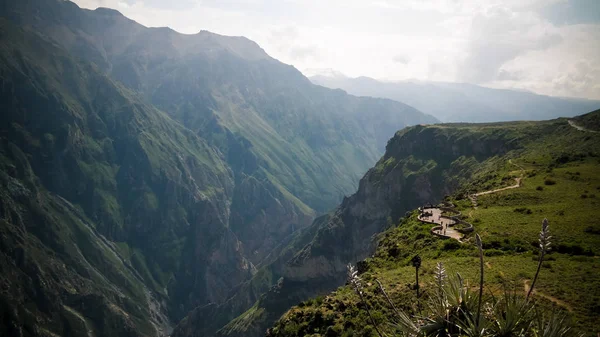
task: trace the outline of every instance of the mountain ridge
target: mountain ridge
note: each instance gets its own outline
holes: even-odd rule
[[[436,117],[445,122],[485,122],[519,120],[542,120],[560,117],[571,117],[591,111],[600,107],[600,101],[575,98],[565,98],[542,95],[530,92],[507,89],[491,88],[465,83],[418,81],[380,81],[367,77],[350,78],[346,77],[334,77],[317,75],[310,78],[313,82],[327,87],[345,89],[348,93],[362,96],[383,97],[392,99],[406,103]]]

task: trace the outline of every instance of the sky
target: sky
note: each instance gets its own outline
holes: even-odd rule
[[[351,77],[366,76],[383,80],[415,80],[471,83],[492,87],[526,90],[546,95],[600,99],[600,0],[74,0],[78,5],[85,8],[109,7],[146,26],[155,27],[167,26],[181,33],[192,34],[205,30],[225,35],[244,36],[256,42],[274,58],[294,66],[308,76],[318,74],[343,74]]]

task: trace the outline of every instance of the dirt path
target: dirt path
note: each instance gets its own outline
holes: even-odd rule
[[[534,288],[532,294],[546,299],[566,309],[570,312],[574,311],[573,310],[571,306],[563,301],[552,296],[539,292]],[[530,280],[523,280],[524,288],[525,293],[528,293],[530,288],[529,284]]]
[[[477,193],[470,195],[469,194],[469,198],[473,204],[473,208],[477,209],[477,197],[483,195],[491,194],[506,190],[517,188],[521,186],[521,182],[524,174],[524,168],[519,165],[512,162],[512,160],[509,160],[509,163],[518,167],[519,167],[520,171],[521,171],[521,175],[515,179],[516,184],[511,186],[506,187],[493,190],[486,191]]]
[[[597,131],[591,130],[578,125],[573,121],[572,120],[568,120],[569,125],[576,129],[580,131],[594,133],[600,133]]]
[[[506,190],[520,187],[521,178],[519,177],[520,178],[515,178],[516,184],[511,186],[506,187],[488,191],[476,193],[474,196],[478,196],[490,194]]]

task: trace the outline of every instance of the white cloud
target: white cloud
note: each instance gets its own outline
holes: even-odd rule
[[[501,66],[520,55],[532,50],[544,50],[561,42],[562,37],[555,27],[543,21],[532,12],[515,12],[505,7],[492,7],[472,17],[470,34],[466,48],[466,57],[459,66],[459,80],[472,83],[485,83],[495,80],[498,76],[498,72]]]
[[[127,16],[147,26],[168,26],[183,33],[194,33],[203,29],[226,35],[243,35],[255,41],[274,57],[299,69],[332,68],[350,76],[366,76],[389,79],[416,79],[446,81],[463,81],[499,87],[509,87],[530,90],[546,94],[595,98],[600,99],[597,72],[600,67],[600,22],[593,23],[556,26],[541,14],[550,4],[569,0],[330,0],[177,0],[167,2],[160,0],[75,0],[81,7],[94,8],[101,6],[115,8]]]
[[[545,50],[530,51],[508,62],[502,66],[501,71],[520,75],[518,79],[500,78],[492,84],[496,86],[527,88],[533,91],[550,95],[568,96],[594,98],[600,98],[600,45],[596,42],[600,33],[600,27],[596,25],[582,24],[584,25],[574,25],[561,28],[560,33],[562,37],[561,43]]]

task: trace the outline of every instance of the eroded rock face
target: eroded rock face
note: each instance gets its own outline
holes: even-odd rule
[[[291,200],[285,197],[281,191],[267,180],[260,181],[255,177],[242,174],[236,185],[236,192],[232,202],[232,214],[230,222],[232,229],[241,240],[247,257],[255,264],[260,263],[264,257],[285,239],[297,231],[307,226],[312,222],[314,213],[303,210]]]
[[[238,336],[259,336],[258,331],[264,332],[273,321],[270,317],[278,317],[298,301],[329,292],[344,283],[347,263],[355,263],[368,257],[373,251],[377,234],[398,221],[406,212],[424,204],[438,202],[459,187],[461,182],[472,174],[478,161],[506,152],[511,148],[506,142],[504,134],[493,134],[467,129],[452,133],[442,128],[417,126],[401,130],[388,143],[385,154],[374,168],[370,169],[361,180],[357,193],[345,198],[340,206],[333,212],[316,220],[292,245],[295,254],[281,257],[267,267],[274,277],[283,279],[277,292],[267,291],[256,304],[265,313],[244,327],[230,326],[217,335]],[[181,328],[191,332],[195,322],[203,322],[199,315],[188,316]],[[294,300],[284,300],[274,297],[283,294]],[[211,329],[202,331],[208,336],[216,335]],[[231,306],[225,310],[230,314],[237,311]],[[178,336],[187,336],[177,328]]]

